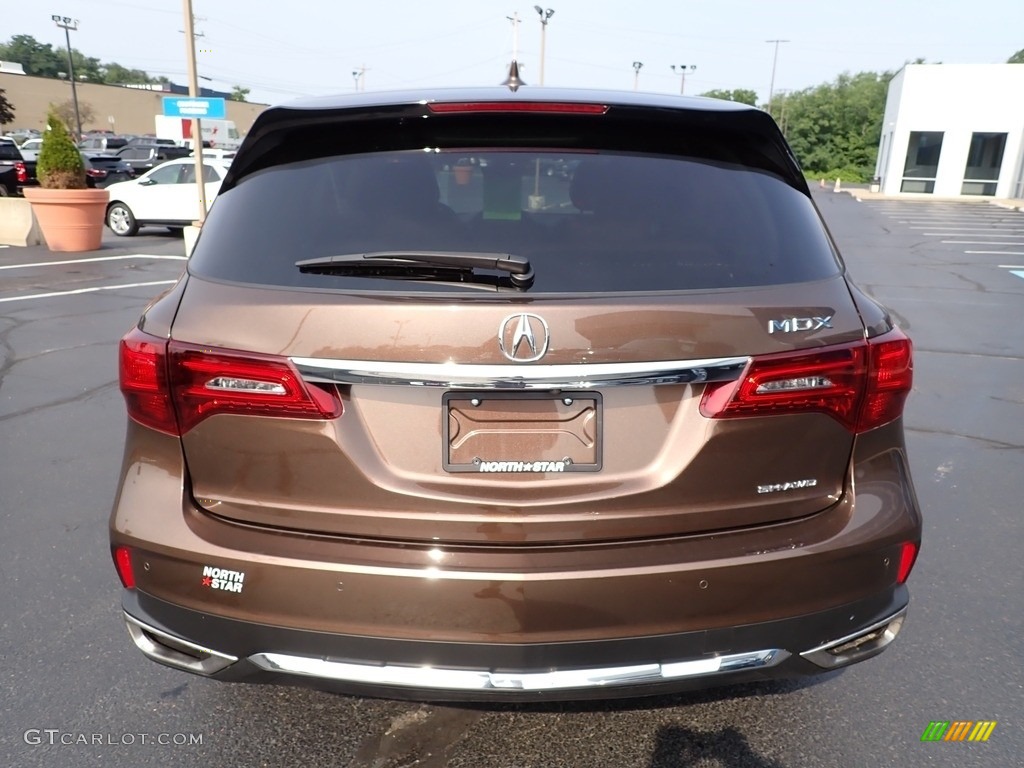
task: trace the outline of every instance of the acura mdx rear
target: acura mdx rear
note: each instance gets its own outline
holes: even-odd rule
[[[129,416],[124,461],[109,530],[128,629],[137,647],[156,662],[220,680],[301,683],[352,693],[425,699],[545,700],[641,695],[747,680],[820,673],[868,658],[886,649],[903,625],[922,526],[904,446],[902,411],[912,380],[912,344],[881,307],[852,284],[781,133],[764,112],[728,102],[611,92],[495,88],[349,96],[293,103],[261,113],[229,171],[179,283],[153,303],[120,344],[120,380]]]

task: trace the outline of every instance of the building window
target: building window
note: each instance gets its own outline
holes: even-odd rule
[[[1007,135],[1006,133],[973,133],[966,165],[961,195],[977,195],[994,196],[999,178]]]
[[[933,193],[938,164],[942,146],[943,132],[915,132],[910,133],[909,141],[901,188],[901,192]]]

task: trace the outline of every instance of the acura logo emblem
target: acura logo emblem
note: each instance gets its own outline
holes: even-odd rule
[[[549,329],[545,321],[538,315],[527,313],[513,314],[503,320],[499,328],[498,335],[499,346],[504,356],[515,362],[530,362],[537,361],[545,355],[549,346]]]

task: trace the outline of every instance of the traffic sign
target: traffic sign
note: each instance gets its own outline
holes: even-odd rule
[[[171,117],[191,118],[200,119],[226,119],[226,102],[224,98],[201,97],[163,97],[163,115]]]

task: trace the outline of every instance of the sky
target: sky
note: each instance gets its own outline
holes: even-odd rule
[[[832,81],[843,72],[896,70],[914,59],[947,63],[1001,63],[1024,46],[1024,0],[633,0],[550,0],[544,63],[544,85],[650,91],[694,95],[713,89],[751,89],[766,103],[774,74],[774,92],[799,90]],[[504,81],[515,46],[524,82],[539,85],[542,24],[534,5],[510,0],[361,0],[191,0],[196,21],[198,70],[204,86],[227,91],[237,84],[250,89],[249,101],[276,104],[298,97],[353,92],[359,83],[366,90],[492,85]],[[64,50],[64,32],[50,20],[53,13],[79,20],[79,30],[71,32],[71,44],[84,54],[187,84],[186,48],[183,33],[185,0],[5,0],[0,42],[22,33]]]

